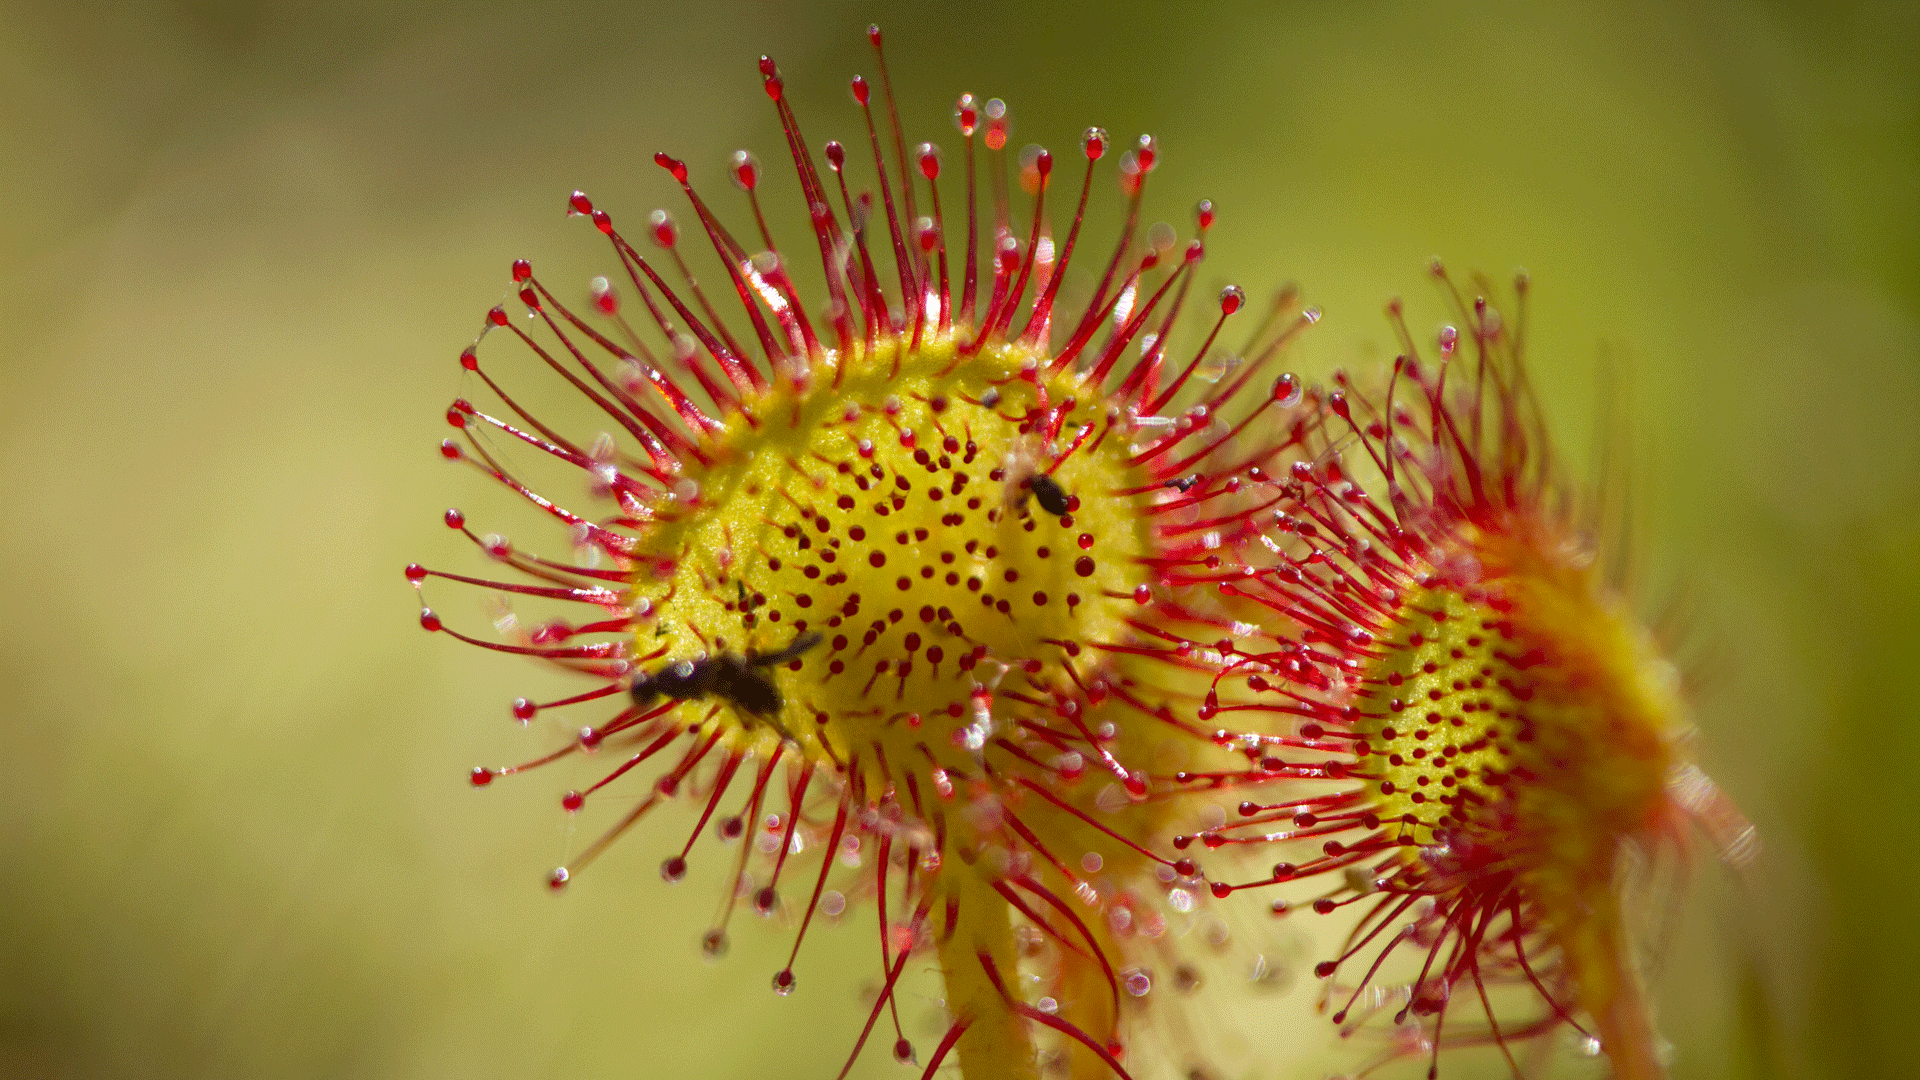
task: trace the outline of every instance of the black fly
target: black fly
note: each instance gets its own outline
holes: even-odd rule
[[[1053,516],[1065,515],[1068,511],[1068,494],[1055,480],[1044,474],[1037,474],[1031,478],[1029,486],[1036,500],[1043,509]]]
[[[754,717],[775,718],[782,708],[781,697],[767,670],[797,658],[823,640],[820,634],[811,632],[798,635],[786,649],[765,655],[749,651],[744,657],[726,652],[697,659],[679,660],[652,674],[643,674],[635,678],[629,691],[636,705],[644,706],[660,695],[683,701],[716,695]]]
[[[1199,473],[1191,476],[1171,479],[1163,482],[1162,486],[1176,490],[1181,494],[1185,494],[1201,481]]]

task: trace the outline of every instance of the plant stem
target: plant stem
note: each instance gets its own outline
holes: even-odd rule
[[[956,1047],[962,1075],[975,1080],[1038,1080],[1037,1062],[1028,1022],[1015,1014],[989,978],[979,956],[989,956],[1009,992],[1018,992],[1018,971],[1010,904],[975,874],[964,872],[949,875],[948,887],[957,905],[956,926],[938,945],[944,976],[948,1012],[969,1024]]]
[[[1664,1080],[1666,1073],[1655,1053],[1655,1035],[1640,982],[1629,964],[1618,899],[1610,890],[1600,889],[1595,894],[1604,897],[1570,924],[1563,924],[1560,943],[1582,1008],[1591,1016],[1602,1047],[1613,1067],[1615,1080]]]

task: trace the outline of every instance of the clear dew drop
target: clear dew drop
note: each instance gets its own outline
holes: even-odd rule
[[[1283,969],[1263,954],[1255,954],[1247,964],[1246,973],[1248,983],[1257,988],[1266,989],[1281,989],[1286,982]]]
[[[1152,224],[1147,231],[1148,249],[1163,258],[1174,249],[1178,241],[1178,231],[1168,222],[1160,221]]]
[[[1217,383],[1241,366],[1242,358],[1230,350],[1216,347],[1195,371],[1195,377],[1209,383]]]
[[[1301,401],[1303,394],[1303,384],[1293,373],[1284,373],[1275,380],[1271,392],[1272,401],[1282,407],[1292,407]]]

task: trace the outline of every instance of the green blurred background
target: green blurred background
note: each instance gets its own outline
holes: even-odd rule
[[[873,960],[870,915],[813,934],[791,999],[767,990],[788,932],[741,925],[725,962],[698,958],[719,872],[668,889],[654,868],[692,819],[668,814],[556,900],[540,876],[579,844],[556,807],[565,769],[470,791],[466,768],[525,757],[542,742],[509,722],[507,699],[557,686],[549,674],[420,633],[401,564],[481,565],[437,518],[458,503],[491,528],[531,531],[531,520],[434,453],[446,401],[465,387],[454,362],[521,255],[576,292],[608,259],[591,230],[562,216],[564,195],[580,186],[632,228],[653,205],[683,205],[649,155],[674,150],[731,215],[724,154],[751,145],[777,178],[778,231],[801,223],[753,59],[775,52],[812,142],[859,133],[845,78],[873,70],[862,27],[884,23],[912,138],[957,144],[947,115],[961,89],[1009,99],[1015,138],[1069,152],[1085,123],[1161,138],[1149,209],[1185,227],[1198,196],[1220,207],[1206,277],[1261,292],[1292,279],[1328,314],[1290,361],[1309,375],[1391,356],[1380,303],[1402,293],[1421,335],[1445,315],[1422,270],[1435,253],[1460,270],[1533,271],[1537,377],[1573,462],[1588,459],[1601,374],[1625,386],[1641,542],[1654,600],[1678,597],[1709,684],[1698,701],[1704,761],[1763,828],[1767,858],[1744,885],[1703,860],[1661,972],[1662,1016],[1679,1077],[1893,1076],[1914,1068],[1916,797],[1920,495],[1920,4],[1894,3],[1333,4],[1222,7],[321,5],[194,3],[79,7],[0,4],[0,605],[0,861],[0,1075],[24,1077],[830,1076],[848,1048]],[[1205,1018],[1230,1078],[1308,1078],[1364,1056],[1306,1013],[1305,978],[1257,993],[1220,977]],[[1248,922],[1237,940],[1284,966],[1314,959],[1312,918]],[[435,601],[457,624],[485,625],[480,599],[442,589]],[[1503,1075],[1486,1056],[1462,1060],[1447,1076]],[[858,1075],[904,1076],[877,1047]]]

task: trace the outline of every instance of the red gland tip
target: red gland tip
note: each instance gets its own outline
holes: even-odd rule
[[[471,346],[461,352],[459,359],[461,366],[468,371],[477,371],[479,366],[476,350]]]
[[[1214,882],[1210,884],[1210,891],[1215,898],[1224,899],[1228,897],[1233,891],[1233,886],[1224,882]]]
[[[1086,157],[1091,161],[1096,161],[1103,157],[1108,147],[1109,141],[1108,133],[1100,127],[1094,126],[1086,129],[1082,137],[1081,144]]]
[[[531,288],[522,288],[519,293],[519,298],[523,304],[536,311],[540,309],[540,302],[537,293]]]
[[[576,790],[570,790],[563,795],[562,802],[563,809],[569,813],[578,811],[584,805],[585,797],[583,793]]]
[[[663,209],[656,209],[649,214],[650,227],[655,244],[664,249],[672,249],[677,242],[677,227],[670,213]]]
[[[465,526],[465,518],[463,512],[456,508],[449,508],[444,514],[444,521],[449,528],[460,529]]]
[[[834,171],[839,172],[844,168],[845,150],[843,145],[838,140],[827,142],[824,148],[824,153],[829,165]]]
[[[440,450],[443,457],[449,460],[459,460],[462,456],[462,451],[458,444],[450,440],[443,440],[440,446]]]
[[[1211,227],[1215,219],[1215,209],[1211,200],[1203,199],[1196,205],[1196,217],[1199,230],[1203,232]]]
[[[687,861],[683,858],[676,855],[663,861],[660,870],[663,880],[672,883],[680,881],[685,875],[687,868]]]
[[[1198,872],[1196,863],[1192,859],[1182,858],[1172,863],[1172,868],[1179,876],[1188,878],[1196,876]]]
[[[1328,404],[1332,411],[1344,419],[1350,419],[1350,409],[1344,390],[1335,390],[1329,395]]]
[[[1154,168],[1157,157],[1157,142],[1153,136],[1144,134],[1139,137],[1136,148],[1136,163],[1138,171],[1143,174],[1150,171]]]
[[[673,175],[676,181],[685,184],[687,180],[687,170],[684,162],[669,155],[663,151],[655,153],[654,158],[655,163]]]
[[[978,109],[974,95],[964,92],[956,101],[954,116],[956,126],[965,137],[971,138],[977,129],[978,117]]]
[[[1041,177],[1046,177],[1051,173],[1052,159],[1050,152],[1043,148],[1038,150],[1032,165]]]
[[[441,619],[429,608],[422,608],[420,615],[420,622],[423,628],[430,632],[438,632],[442,627]]]
[[[428,572],[425,567],[417,563],[410,563],[405,568],[405,576],[408,581],[417,583],[425,578]]]
[[[984,142],[989,150],[997,151],[1003,148],[1007,140],[1009,128],[1009,122],[1006,116],[1007,109],[1005,103],[1001,99],[995,98],[986,103],[985,110],[989,123]]]
[[[488,318],[491,323],[496,326],[504,327],[509,324],[509,317],[502,307],[496,306],[489,311]]]
[[[1298,377],[1291,373],[1283,373],[1275,379],[1270,392],[1270,399],[1286,408],[1298,403],[1302,396],[1302,388]]]
[[[1332,961],[1321,961],[1315,965],[1314,970],[1316,977],[1324,979],[1332,976],[1337,969],[1337,964]]]
[[[604,234],[612,235],[613,231],[613,225],[609,215],[603,210],[596,209],[592,213],[592,220],[597,229]]]
[[[791,994],[796,987],[796,980],[790,968],[777,972],[772,980],[772,987],[775,993],[784,996]]]
[[[515,719],[523,723],[530,721],[538,712],[540,706],[526,698],[515,698],[511,705],[511,712]]]
[[[518,259],[513,262],[511,271],[513,279],[516,283],[523,283],[529,280],[532,276],[530,261],[526,259]]]
[[[743,190],[751,192],[756,188],[759,168],[757,158],[750,152],[744,149],[734,151],[731,160],[731,175],[736,186]]]
[[[547,883],[550,890],[557,892],[563,889],[568,883],[570,879],[570,873],[564,866],[552,871],[547,878]]]
[[[446,418],[449,425],[456,428],[465,428],[465,414],[459,407],[459,402],[453,406],[449,407],[446,413]]]
[[[893,1051],[896,1061],[904,1064],[916,1062],[916,1057],[913,1045],[909,1040],[902,1038],[896,1041]]]
[[[864,107],[869,103],[870,89],[865,77],[856,75],[851,81],[851,90],[856,102]]]
[[[473,769],[469,775],[470,784],[475,787],[484,787],[491,783],[495,776],[495,772],[487,767],[478,766]]]
[[[619,309],[619,296],[617,291],[605,277],[594,277],[590,284],[590,297],[595,309],[606,315],[615,315]]]
[[[590,215],[593,211],[593,205],[590,199],[583,191],[575,190],[569,198],[569,213],[577,215]]]
[[[870,24],[867,29],[867,35],[871,43],[875,48],[879,48],[882,43],[882,35],[880,27],[876,24]]]
[[[779,75],[777,67],[771,57],[763,55],[759,60],[759,69],[763,77],[765,90],[770,99],[777,101],[781,99],[783,92],[783,81]]]
[[[1230,315],[1236,312],[1243,304],[1245,300],[1245,293],[1238,285],[1229,285],[1223,289],[1220,295],[1220,304],[1223,315]]]
[[[929,142],[922,142],[916,149],[916,156],[923,174],[929,181],[937,179],[940,169],[941,161],[939,148]]]

